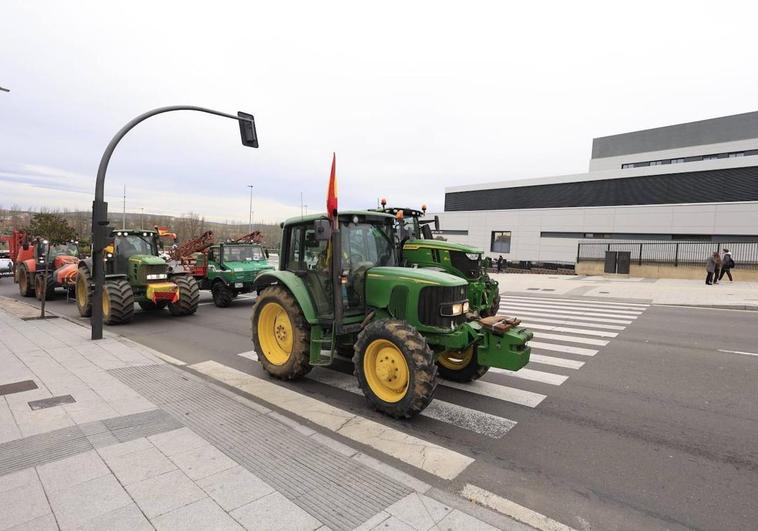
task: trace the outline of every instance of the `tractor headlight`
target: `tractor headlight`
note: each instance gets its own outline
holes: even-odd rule
[[[146,275],[147,280],[157,280],[164,279],[168,278],[166,273],[162,273],[160,274],[150,274]]]
[[[469,304],[467,300],[462,302],[442,305],[440,309],[440,314],[444,317],[453,317],[462,315],[469,310]]]
[[[466,257],[470,260],[475,261],[480,259],[480,254],[476,253],[465,253]]]

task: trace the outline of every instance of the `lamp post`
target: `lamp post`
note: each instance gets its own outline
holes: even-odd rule
[[[139,123],[151,117],[168,112],[179,111],[196,111],[232,119],[238,122],[243,146],[258,148],[258,142],[254,119],[253,115],[241,112],[234,115],[206,108],[195,106],[168,106],[154,109],[136,117],[121,128],[111,140],[105,150],[101,159],[96,177],[95,196],[92,209],[92,224],[93,246],[92,256],[94,289],[92,304],[91,329],[91,339],[102,339],[103,327],[103,314],[102,301],[105,276],[103,257],[103,250],[106,245],[108,233],[107,204],[104,200],[104,181],[110,159],[117,145],[126,134]]]
[[[247,185],[250,190],[250,194],[249,215],[249,229],[248,234],[252,233],[252,203],[253,185]]]

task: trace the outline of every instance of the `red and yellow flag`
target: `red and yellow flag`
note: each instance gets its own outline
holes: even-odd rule
[[[327,214],[330,219],[333,219],[337,217],[338,207],[338,198],[336,176],[336,153],[333,153],[333,158],[327,194],[326,206],[327,208]]]

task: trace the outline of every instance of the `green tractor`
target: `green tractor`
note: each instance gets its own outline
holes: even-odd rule
[[[422,210],[403,208],[386,207],[386,200],[382,199],[382,208],[378,210],[395,216],[400,228],[399,240],[403,264],[409,267],[430,268],[447,272],[464,279],[468,282],[468,299],[472,310],[483,317],[496,315],[499,311],[500,299],[498,282],[489,277],[483,262],[483,251],[466,245],[434,239],[430,225],[434,223],[436,231],[439,231],[439,219],[436,215],[433,219],[422,220],[426,212],[426,207],[422,205]]]
[[[395,418],[409,418],[421,412],[433,399],[439,375],[452,380],[466,382],[479,378],[492,366],[517,371],[529,361],[531,332],[518,326],[519,322],[502,317],[481,319],[469,312],[468,283],[460,277],[431,269],[402,267],[396,243],[395,215],[374,211],[343,212],[332,219],[317,214],[284,221],[279,270],[261,272],[254,283],[258,294],[252,313],[252,339],[262,367],[273,377],[289,380],[304,376],[315,366],[329,365],[338,357],[351,356],[360,388],[374,408]]]
[[[109,325],[128,323],[133,319],[135,301],[144,311],[156,311],[167,307],[172,315],[179,316],[195,314],[199,300],[199,290],[195,279],[187,273],[169,273],[167,262],[158,256],[159,236],[156,231],[148,230],[124,229],[112,231],[105,252],[105,282],[103,294],[103,312],[104,322]],[[79,262],[76,284],[76,301],[80,316],[91,317],[94,286],[92,278],[92,258]]]
[[[254,288],[254,280],[259,273],[275,269],[267,262],[268,252],[258,243],[232,242],[212,245],[205,254],[197,259],[195,263],[195,278],[199,277],[200,289],[211,290],[214,303],[217,307],[228,307],[239,294],[252,292]]]

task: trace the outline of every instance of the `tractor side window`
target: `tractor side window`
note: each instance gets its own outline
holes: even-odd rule
[[[295,226],[290,231],[290,238],[286,269],[293,272],[301,271],[305,269],[302,263],[302,246],[303,226]]]
[[[207,256],[208,261],[215,261],[215,250],[212,248],[208,251]]]

